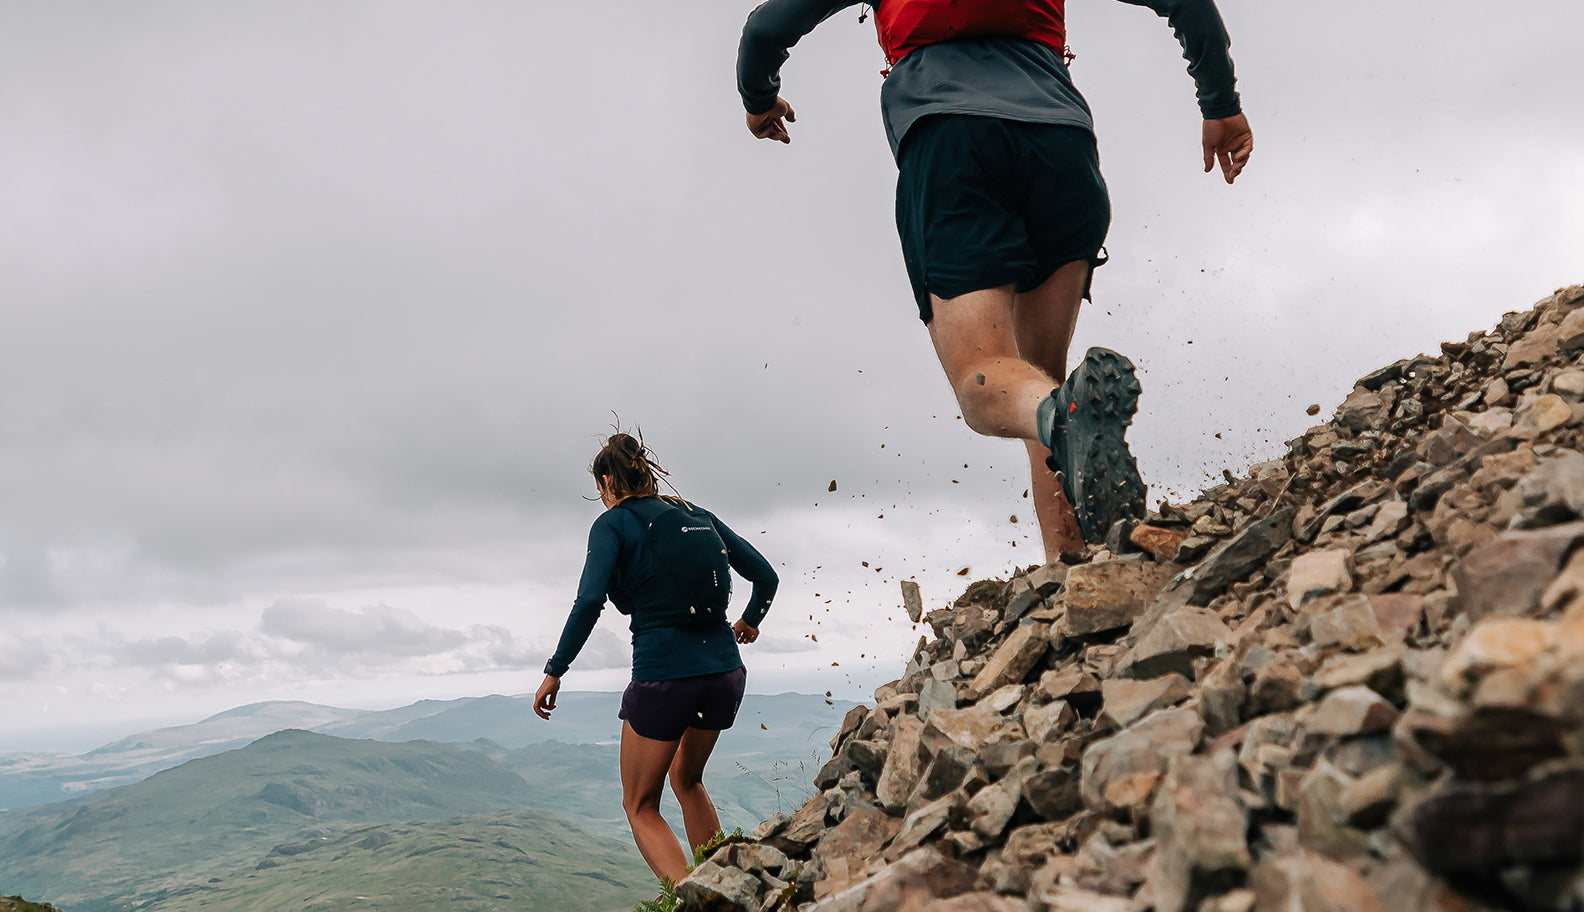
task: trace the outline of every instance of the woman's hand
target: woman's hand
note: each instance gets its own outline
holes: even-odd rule
[[[560,678],[546,675],[536,694],[534,710],[539,717],[546,720],[550,719],[551,712],[556,708],[556,699],[560,685]]]
[[[757,640],[759,633],[757,628],[748,625],[745,621],[741,619],[734,624],[733,630],[736,641],[741,644],[751,644]]]

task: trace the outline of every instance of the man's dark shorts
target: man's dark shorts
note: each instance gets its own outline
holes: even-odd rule
[[[731,672],[659,681],[631,681],[623,696],[618,717],[628,722],[636,733],[645,738],[662,741],[679,740],[688,728],[717,731],[730,728],[733,724],[745,690],[746,670],[740,667]]]
[[[1059,268],[1074,261],[1105,262],[1100,252],[1109,226],[1110,208],[1093,135],[1081,127],[1020,122],[989,117],[950,114],[928,116],[909,129],[900,151],[896,214],[903,255],[922,319],[927,325],[932,319],[930,293],[947,300],[969,292],[1013,284],[1020,293],[1037,288]]]

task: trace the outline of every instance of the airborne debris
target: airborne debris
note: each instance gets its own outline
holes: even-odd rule
[[[837,481],[834,479],[832,479],[829,484],[828,488],[828,492],[833,492],[837,491]]]

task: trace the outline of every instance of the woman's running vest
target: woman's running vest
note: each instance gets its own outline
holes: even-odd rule
[[[999,36],[1027,38],[1049,45],[1060,54],[1065,52],[1064,0],[878,0],[875,21],[880,43],[890,67],[910,52],[925,45],[962,38]]]

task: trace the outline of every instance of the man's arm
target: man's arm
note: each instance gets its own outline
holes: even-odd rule
[[[781,67],[789,57],[789,49],[821,23],[839,10],[857,4],[861,0],[767,0],[750,14],[745,24],[740,43],[737,64],[738,89],[748,116],[748,127],[755,136],[785,142],[791,141],[784,124],[796,119],[791,107],[779,97]]]
[[[1252,133],[1240,106],[1232,60],[1229,53],[1230,39],[1213,0],[1121,0],[1126,3],[1146,7],[1168,20],[1183,50],[1190,74],[1195,82],[1197,99],[1204,122],[1202,137],[1205,171],[1209,172],[1218,162],[1226,183],[1232,183],[1246,165],[1253,148]]]

